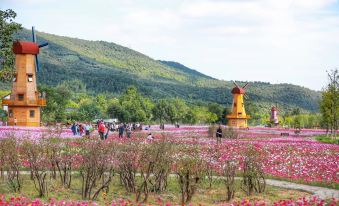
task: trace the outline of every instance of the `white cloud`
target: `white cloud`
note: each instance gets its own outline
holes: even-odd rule
[[[296,83],[316,89],[320,89],[326,80],[325,70],[339,65],[339,10],[338,0],[184,0],[150,0],[146,1],[138,0],[110,1],[103,0],[87,1],[46,0],[44,4],[42,0],[6,0],[2,5],[12,8],[18,12],[18,20],[26,26],[35,24],[37,28],[46,32],[95,40],[107,40],[130,47],[158,59],[175,60],[221,79],[234,79],[263,81]]]
[[[198,17],[221,16],[229,16],[242,14],[247,16],[250,15],[254,15],[261,16],[262,12],[262,8],[254,1],[198,1],[194,3],[194,1],[189,1],[189,3],[184,3],[181,7],[181,12],[188,17]]]
[[[221,36],[238,35],[245,35],[250,33],[251,32],[251,28],[250,27],[234,26],[216,26],[218,27],[206,28],[204,31],[205,34],[215,36]]]
[[[180,22],[180,17],[175,14],[175,13],[168,10],[156,11],[158,10],[143,10],[127,14],[123,19],[125,25],[128,25],[134,27],[143,28],[147,30],[175,29],[180,25],[181,21]]]
[[[293,2],[293,6],[298,8],[305,9],[320,9],[330,5],[337,2],[337,0],[294,0]]]

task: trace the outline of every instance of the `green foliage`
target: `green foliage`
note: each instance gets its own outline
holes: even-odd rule
[[[92,102],[94,103],[88,103],[81,105],[78,111],[79,117],[78,121],[93,121],[91,120],[96,119],[100,117],[101,117],[101,111],[99,107],[96,103]]]
[[[339,145],[339,135],[335,135],[337,136],[335,138],[325,135],[319,135],[321,136],[317,136],[316,139],[316,140],[324,143],[335,144]]]
[[[1,108],[4,108],[2,107],[2,103],[0,100],[0,107],[1,105],[0,110],[0,118],[3,122],[4,121],[7,119],[7,112]],[[8,90],[0,90],[0,96],[1,98],[9,94],[11,92]]]
[[[71,92],[76,93],[86,93],[86,86],[81,80],[77,79],[73,80],[71,80],[63,81],[61,85],[69,89]]]
[[[160,60],[161,63],[177,70],[178,71],[183,72],[196,77],[204,78],[212,80],[214,80],[214,78],[212,78],[197,71],[189,68],[177,62],[169,61],[164,61]]]
[[[120,105],[119,101],[112,101],[110,105],[108,106],[107,113],[110,118],[118,118],[120,120],[124,120],[126,118],[127,114],[125,114],[122,106]]]
[[[208,112],[208,108],[200,106],[193,106],[189,112],[186,116],[185,122],[192,124],[197,124],[210,123],[214,123],[218,121],[218,115],[209,111]]]
[[[158,120],[159,120],[161,124],[165,121],[167,121],[171,118],[168,116],[172,115],[169,113],[173,112],[171,110],[173,109],[169,103],[164,99],[162,99],[158,101],[153,109],[153,115],[157,121]]]
[[[11,80],[13,74],[12,69],[14,65],[14,55],[12,51],[13,38],[13,34],[19,30],[21,29],[21,25],[17,23],[14,22],[15,16],[16,18],[16,14],[13,10],[9,9],[6,9],[8,10],[0,10],[0,70],[1,68],[0,75],[0,79],[3,80]]]
[[[43,107],[42,112],[42,120],[45,122],[65,122],[66,120],[66,106],[68,102],[71,97],[71,93],[68,88],[64,85],[60,85],[56,87],[56,88],[44,86],[40,87],[39,90],[41,92],[45,92],[47,96],[47,103],[46,107]]]
[[[150,100],[150,99],[142,97],[138,92],[136,88],[137,87],[129,87],[125,92],[124,94],[120,96],[119,101],[119,102],[122,107],[124,115],[122,120],[121,118],[120,120],[126,122],[149,122],[152,116],[151,112],[154,105],[153,104]]]
[[[339,116],[339,103],[338,105],[339,97],[339,74],[338,69],[334,70],[330,73],[328,73],[329,83],[325,89],[322,93],[322,98],[320,104],[320,109],[322,116],[322,125],[333,133],[335,134],[338,128],[339,120],[338,122]]]
[[[216,115],[218,119],[215,121],[222,122],[225,115],[223,114],[225,113],[224,110],[227,110],[220,105],[221,104],[213,103],[209,103],[208,106],[208,111],[212,113],[216,114]]]

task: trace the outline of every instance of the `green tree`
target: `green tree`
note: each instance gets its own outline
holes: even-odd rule
[[[177,98],[171,98],[173,99],[164,100],[168,103],[167,107],[168,121],[169,121],[173,124],[176,123],[183,122],[185,116],[189,109],[184,100]]]
[[[71,97],[71,93],[64,85],[60,85],[56,87],[57,88],[47,86],[43,86],[39,88],[39,91],[44,92],[46,93],[47,97],[47,106],[42,108],[42,120],[45,122],[62,122],[66,121],[66,106]]]
[[[102,115],[101,110],[97,104],[93,102],[91,103],[87,103],[80,106],[78,111],[80,118],[79,120],[82,121],[91,121],[95,119],[100,118]]]
[[[95,99],[96,102],[95,102],[98,106],[99,107],[102,114],[106,111],[107,111],[108,106],[108,102],[106,96],[107,95],[102,94],[98,94]]]
[[[63,81],[61,85],[66,87],[69,90],[74,93],[86,93],[86,86],[82,81],[78,79],[73,79],[75,80],[69,80]]]
[[[5,10],[0,10],[0,66],[2,67],[0,73],[0,79],[5,80],[10,80],[12,79],[14,63],[14,55],[12,51],[13,38],[13,34],[19,30],[22,29],[21,24],[15,23],[14,20],[16,16],[16,14],[13,10],[9,9]]]
[[[170,115],[174,115],[172,114],[170,114],[172,109],[169,103],[166,99],[160,99],[155,105],[152,111],[154,120],[159,120],[160,124],[162,124],[170,119]]]
[[[332,133],[335,138],[336,134],[336,130],[338,129],[339,105],[338,103],[339,99],[339,76],[338,69],[336,69],[329,72],[328,71],[328,76],[329,82],[327,86],[322,93],[322,98],[320,104],[320,109],[322,116],[322,124],[326,129]]]
[[[7,112],[5,110],[1,109],[0,110],[0,117],[2,121],[6,121],[7,119]]]
[[[226,118],[228,114],[232,113],[231,112],[231,108],[227,107],[223,109],[221,121],[223,125],[224,123],[226,125],[228,122],[227,118]]]
[[[184,123],[193,124],[199,123],[197,122],[199,121],[198,118],[199,118],[198,115],[198,114],[195,109],[191,108],[186,114],[184,119]]]
[[[108,101],[108,104],[106,113],[109,118],[114,118],[123,119],[121,114],[123,110],[121,105],[120,104],[118,99],[112,99]]]
[[[149,122],[152,116],[152,110],[154,106],[150,99],[142,97],[135,87],[131,86],[126,90],[124,94],[120,96],[119,101],[119,102],[122,107],[122,119],[118,119],[121,121],[130,122]]]
[[[291,115],[299,115],[301,113],[300,108],[294,108],[292,112],[291,111]]]
[[[215,103],[211,103],[209,104],[208,105],[208,111],[212,113],[216,114],[216,115],[218,118],[217,122],[218,120],[219,122],[222,121],[224,108],[219,104]]]
[[[194,124],[200,123],[198,124],[206,123],[214,123],[219,120],[218,119],[217,115],[215,113],[209,112],[207,107],[201,106],[192,106],[188,112],[187,113],[184,120],[185,123]]]

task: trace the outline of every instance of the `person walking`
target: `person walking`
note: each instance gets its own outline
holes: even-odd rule
[[[88,122],[85,126],[85,134],[88,138],[90,135],[90,131],[91,127],[89,123]]]
[[[109,126],[110,128],[109,124],[106,124],[105,129],[106,127],[106,132],[104,138],[105,136],[105,140],[108,139],[109,129],[110,131]]]
[[[104,137],[105,127],[103,122],[100,122],[98,126],[98,130],[99,134],[101,140],[104,140]]]
[[[216,132],[217,143],[221,143],[222,134],[222,130],[220,124]]]
[[[129,124],[127,127],[127,138],[131,138],[132,128],[131,124],[130,126]]]
[[[84,131],[84,127],[83,124],[79,124],[79,130],[80,136],[83,136]]]
[[[76,134],[76,126],[74,122],[71,127],[72,132],[75,137]]]
[[[118,129],[119,133],[119,138],[123,138],[124,129],[124,125],[122,124],[121,124]]]
[[[79,125],[78,122],[75,126],[76,130],[76,135],[80,135]]]

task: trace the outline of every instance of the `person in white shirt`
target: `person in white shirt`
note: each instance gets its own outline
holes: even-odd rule
[[[150,132],[146,139],[149,140],[154,140],[154,138]]]
[[[85,126],[85,132],[86,136],[90,136],[90,129],[92,128],[90,124],[88,122]]]

